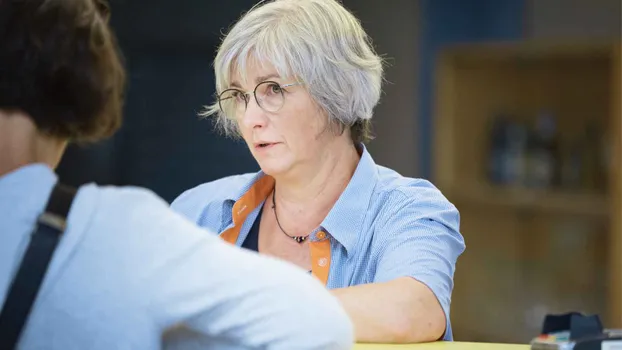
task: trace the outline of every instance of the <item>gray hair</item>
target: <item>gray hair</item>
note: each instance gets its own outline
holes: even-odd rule
[[[383,60],[373,49],[371,41],[358,20],[336,0],[275,0],[263,1],[256,5],[236,23],[222,41],[214,62],[217,92],[223,91],[229,87],[234,69],[244,80],[249,59],[254,59],[259,63],[270,62],[281,77],[292,76],[303,82],[313,99],[327,114],[330,121],[352,128],[369,125],[375,107],[380,99],[383,76]],[[217,126],[228,135],[239,135],[237,124],[232,116],[225,116],[216,101],[199,114],[203,116],[217,115]]]

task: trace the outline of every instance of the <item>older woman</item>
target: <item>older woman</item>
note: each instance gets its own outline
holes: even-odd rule
[[[218,125],[228,134],[242,137],[262,170],[257,173],[231,176],[190,189],[176,199],[171,206],[200,225],[218,233],[230,243],[289,261],[311,272],[339,297],[354,322],[358,342],[418,342],[452,338],[449,315],[455,263],[466,246],[459,231],[459,212],[426,180],[406,178],[389,169],[376,165],[363,144],[370,140],[370,119],[381,94],[382,60],[374,51],[358,20],[335,0],[276,0],[256,6],[243,16],[224,38],[214,62],[218,99],[203,114],[217,116]]]

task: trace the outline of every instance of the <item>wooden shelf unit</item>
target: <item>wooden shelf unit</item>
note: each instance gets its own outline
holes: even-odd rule
[[[434,159],[434,182],[461,212],[461,225],[467,248],[457,265],[452,303],[452,323],[456,339],[466,341],[525,342],[538,334],[544,314],[577,311],[600,314],[607,327],[622,327],[622,166],[621,55],[619,43],[572,45],[521,42],[517,43],[463,45],[450,48],[439,55],[436,88]],[[489,126],[492,118],[500,113],[508,113],[524,122],[531,122],[542,109],[556,115],[559,136],[564,139],[580,134],[587,123],[595,121],[605,126],[610,155],[603,189],[537,189],[492,185],[486,175],[489,146]]]
[[[521,211],[525,213],[543,213],[601,217],[606,219],[609,215],[609,208],[608,197],[604,195],[582,192],[551,191],[519,188],[496,188],[492,186],[474,186],[469,189],[455,188],[452,192],[452,201],[457,205],[463,204],[468,205],[475,204],[482,207],[488,206],[490,210],[496,209]]]

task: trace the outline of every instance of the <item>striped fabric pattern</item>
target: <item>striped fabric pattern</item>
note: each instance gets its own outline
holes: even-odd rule
[[[362,154],[357,169],[345,190],[318,229],[328,233],[331,244],[331,262],[327,284],[328,288],[339,288],[369,283],[389,281],[401,277],[412,277],[428,286],[439,300],[447,318],[447,327],[444,340],[453,340],[449,316],[454,273],[457,260],[465,248],[465,242],[459,230],[460,218],[458,210],[427,180],[404,177],[392,170],[375,164],[365,147],[361,144]],[[184,192],[172,204],[172,208],[209,231],[220,234],[232,226],[232,207],[260,178],[267,175],[260,172],[227,177],[200,185]],[[248,234],[262,205],[252,211],[243,224],[236,244],[240,246]]]

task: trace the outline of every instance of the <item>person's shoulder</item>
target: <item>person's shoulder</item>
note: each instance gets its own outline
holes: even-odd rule
[[[203,213],[211,206],[216,205],[215,208],[219,208],[224,201],[234,199],[241,194],[258,175],[257,173],[247,173],[243,174],[235,175],[225,177],[198,185],[183,192],[171,202],[171,208],[176,211],[195,222],[198,222]]]
[[[133,186],[109,186],[87,185],[80,188],[80,197],[92,202],[92,219],[89,226],[96,230],[105,229],[117,232],[125,232],[124,235],[132,235],[134,231],[138,235],[148,235],[152,238],[165,237],[173,233],[178,237],[184,233],[194,235],[203,231],[181,215],[170,208],[169,203],[150,189]]]
[[[420,178],[412,178],[403,176],[393,170],[379,166],[378,170],[379,178],[376,188],[376,200],[379,205],[379,219],[378,224],[380,229],[376,230],[376,237],[408,239],[415,233],[419,236],[433,235],[437,239],[447,239],[457,243],[456,251],[463,249],[463,240],[460,233],[460,213],[454,204],[448,200],[442,192],[428,180]],[[382,243],[382,238],[377,240]]]
[[[403,176],[394,170],[382,166],[378,166],[378,171],[379,179],[377,189],[377,193],[384,201],[399,202],[406,206],[415,206],[423,208],[430,208],[439,207],[457,209],[433,183],[428,180],[420,178],[415,178]]]
[[[460,213],[456,206],[446,198],[444,194],[431,182],[427,179],[406,177],[389,168],[378,166],[378,183],[376,187],[376,200],[379,206],[379,223],[385,233],[392,232],[398,232],[405,227],[412,227],[421,225],[425,222],[435,225],[439,224],[446,229],[453,232],[460,232]]]
[[[81,188],[80,194],[88,197],[96,203],[94,209],[96,215],[101,215],[110,216],[116,219],[128,219],[135,218],[143,222],[145,217],[165,217],[167,213],[174,214],[174,211],[170,210],[168,202],[151,190],[146,188],[134,186],[114,186],[110,185],[102,186],[93,184]]]

